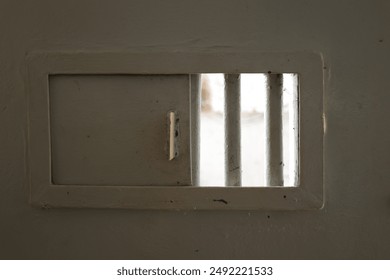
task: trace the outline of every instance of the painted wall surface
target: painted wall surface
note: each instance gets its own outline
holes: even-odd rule
[[[390,151],[389,112],[390,18],[390,2],[385,0],[345,1],[334,0],[314,1],[303,0],[257,1],[184,1],[180,0],[158,1],[153,0],[79,1],[38,1],[0,0],[0,258],[19,259],[85,258],[89,259],[212,258],[390,258]],[[325,64],[325,111],[327,122],[324,143],[324,164],[326,203],[324,209],[315,211],[150,211],[71,209],[34,209],[29,204],[27,153],[27,100],[25,84],[25,54],[35,50],[66,51],[110,51],[130,50],[134,48],[149,50],[200,50],[316,51],[323,53]]]

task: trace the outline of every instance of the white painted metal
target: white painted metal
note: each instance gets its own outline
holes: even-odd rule
[[[76,185],[125,185],[129,186],[172,185],[189,186],[191,181],[190,135],[189,96],[190,86],[189,75],[51,75],[49,81],[51,156],[51,171],[53,184]],[[178,156],[178,139],[180,139],[180,156]],[[167,116],[171,122],[167,126]]]
[[[322,92],[323,88],[322,71],[322,58],[319,54],[304,52],[285,53],[253,52],[221,52],[216,53],[202,52],[149,52],[100,53],[32,53],[27,58],[28,71],[29,115],[29,168],[31,187],[31,201],[33,205],[41,207],[82,207],[152,209],[317,209],[323,207],[322,156]],[[301,81],[300,88],[300,137],[302,142],[311,145],[301,145],[300,156],[301,174],[298,188],[222,188],[210,187],[206,188],[192,187],[191,182],[187,182],[187,187],[173,187],[171,183],[161,185],[163,176],[152,176],[146,171],[137,173],[139,185],[128,184],[123,180],[130,174],[124,173],[117,178],[107,174],[116,170],[110,165],[108,170],[101,170],[92,174],[104,180],[108,178],[121,180],[125,183],[120,186],[117,180],[114,184],[94,184],[91,179],[91,172],[83,172],[85,166],[77,165],[81,171],[77,173],[80,184],[76,184],[75,176],[63,176],[73,181],[63,184],[52,184],[52,159],[50,149],[50,135],[54,133],[50,129],[48,100],[50,93],[47,83],[48,75],[58,74],[69,75],[73,74],[93,76],[97,79],[92,92],[99,92],[100,97],[106,98],[104,102],[89,98],[93,103],[84,102],[90,111],[97,103],[112,105],[112,100],[101,94],[102,88],[98,86],[100,79],[107,75],[151,74],[185,74],[188,78],[188,73],[235,73],[239,72],[254,73],[268,72],[267,68],[279,73],[299,73]],[[157,156],[148,148],[161,146],[160,140],[165,138],[166,148],[161,159],[165,164],[178,164],[184,158],[183,151],[189,156],[190,133],[181,133],[190,127],[190,113],[189,95],[183,94],[184,90],[181,86],[177,90],[178,96],[172,96],[172,88],[178,84],[174,83],[163,92],[156,84],[155,93],[165,102],[176,102],[178,97],[185,99],[169,106],[157,106],[158,114],[155,121],[162,122],[162,129],[150,144],[143,143],[140,148],[153,157]],[[178,160],[167,161],[168,145],[166,115],[173,110],[178,113],[180,124],[180,155]],[[139,128],[144,129],[151,124],[149,115],[143,112]],[[72,151],[72,145],[65,141],[65,150],[57,148],[65,157],[69,157],[66,151]],[[118,114],[117,110],[123,106],[119,101],[115,108],[108,110],[110,114]],[[74,117],[72,106],[66,106],[70,112],[59,115]],[[133,163],[137,162],[156,164],[153,160],[148,161],[141,157]],[[96,132],[100,132],[96,120],[90,122]],[[75,99],[80,96],[72,91],[68,91]],[[131,104],[135,111],[140,110],[140,106]],[[58,102],[57,109],[62,109],[62,102]],[[122,114],[129,114],[128,105]],[[67,102],[68,96],[59,94]],[[96,154],[105,153],[96,148]],[[68,168],[62,167],[62,171],[69,172]],[[149,83],[137,88],[144,89]],[[164,62],[170,61],[169,68]],[[133,130],[125,129],[124,134]],[[138,165],[134,164],[134,168],[139,169]],[[252,63],[258,60],[262,63]],[[125,145],[122,150],[129,148]],[[137,119],[131,116],[130,120]]]
[[[283,186],[283,152],[282,129],[282,105],[283,83],[283,74],[268,74],[267,77],[266,103],[265,110],[265,139],[265,176],[266,186]]]
[[[0,69],[0,241],[0,259],[265,259],[390,259],[390,175],[389,83],[390,47],[390,0],[343,1],[338,0],[316,1],[239,1],[235,0],[215,1],[98,1],[47,1],[3,0],[0,6]],[[228,203],[213,202],[231,189],[222,187],[220,194],[205,188],[156,188],[151,196],[147,187],[50,186],[50,171],[47,114],[47,73],[59,72],[76,73],[208,73],[265,72],[269,70],[300,74],[300,138],[301,170],[299,188],[239,188],[226,199]],[[264,209],[255,211],[142,211],[102,209],[107,207],[192,209],[196,206],[205,209],[225,209],[255,207]],[[33,67],[27,77],[25,53],[44,51],[54,58]],[[312,201],[311,207],[321,207],[323,199],[322,189],[325,189],[325,208],[320,211],[272,211],[272,207],[302,209]],[[28,206],[30,185],[33,205],[62,206],[76,208],[42,210]],[[327,129],[323,135],[322,113],[326,119]],[[67,58],[52,55],[60,52],[69,53]],[[77,207],[97,207],[101,209],[77,209]],[[173,195],[178,190],[188,196]],[[160,115],[165,124],[166,110]],[[187,52],[195,52],[201,55],[193,56]],[[175,56],[170,53],[187,53]]]
[[[225,170],[226,186],[241,186],[241,120],[240,96],[241,92],[240,74],[225,74],[225,143],[226,147],[225,154]]]

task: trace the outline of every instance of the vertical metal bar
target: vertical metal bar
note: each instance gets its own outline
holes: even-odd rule
[[[241,96],[240,87],[240,74],[225,74],[225,143],[226,147],[225,152],[225,162],[226,184],[228,186],[241,186],[241,145],[240,140],[241,136],[240,119],[241,112],[240,103],[240,94]]]
[[[191,150],[192,172],[192,186],[199,186],[200,164],[200,126],[201,104],[201,74],[190,74],[191,84]]]
[[[283,152],[282,129],[282,104],[283,82],[283,74],[268,74],[267,77],[266,103],[265,110],[265,140],[266,150],[265,148],[266,171],[265,178],[267,186],[283,186]]]
[[[293,74],[293,82],[292,97],[292,101],[290,105],[290,125],[292,128],[292,136],[290,142],[291,164],[291,173],[292,179],[291,181],[294,187],[299,185],[299,85],[298,74]]]

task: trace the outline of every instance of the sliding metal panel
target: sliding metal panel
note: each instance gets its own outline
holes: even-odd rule
[[[266,103],[265,110],[265,144],[266,146],[265,151],[266,175],[265,173],[266,186],[283,186],[283,152],[282,129],[282,104],[283,82],[283,74],[268,74],[267,77]]]
[[[188,73],[183,75],[49,75],[49,84],[51,149],[51,170],[52,182],[57,185],[144,186],[191,185],[190,130],[190,82]],[[167,115],[170,122],[167,130]]]
[[[240,103],[240,74],[225,74],[225,136],[226,152],[225,150],[226,186],[241,186],[241,145],[240,140],[241,136],[240,119],[241,112]]]

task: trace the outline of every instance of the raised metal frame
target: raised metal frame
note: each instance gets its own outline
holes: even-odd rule
[[[54,207],[155,209],[227,209],[252,210],[259,209],[278,210],[321,209],[324,204],[323,169],[323,60],[321,54],[309,52],[231,52],[227,51],[215,52],[204,51],[192,52],[163,52],[142,50],[130,52],[65,52],[61,53],[41,52],[29,53],[26,58],[28,77],[26,82],[29,110],[29,150],[30,200],[32,205],[44,208]],[[300,159],[299,170],[300,178],[298,187],[228,187],[168,186],[164,187],[142,186],[101,186],[53,185],[51,180],[48,76],[52,74],[198,74],[201,73],[298,73],[300,85],[299,100],[299,153]]]

